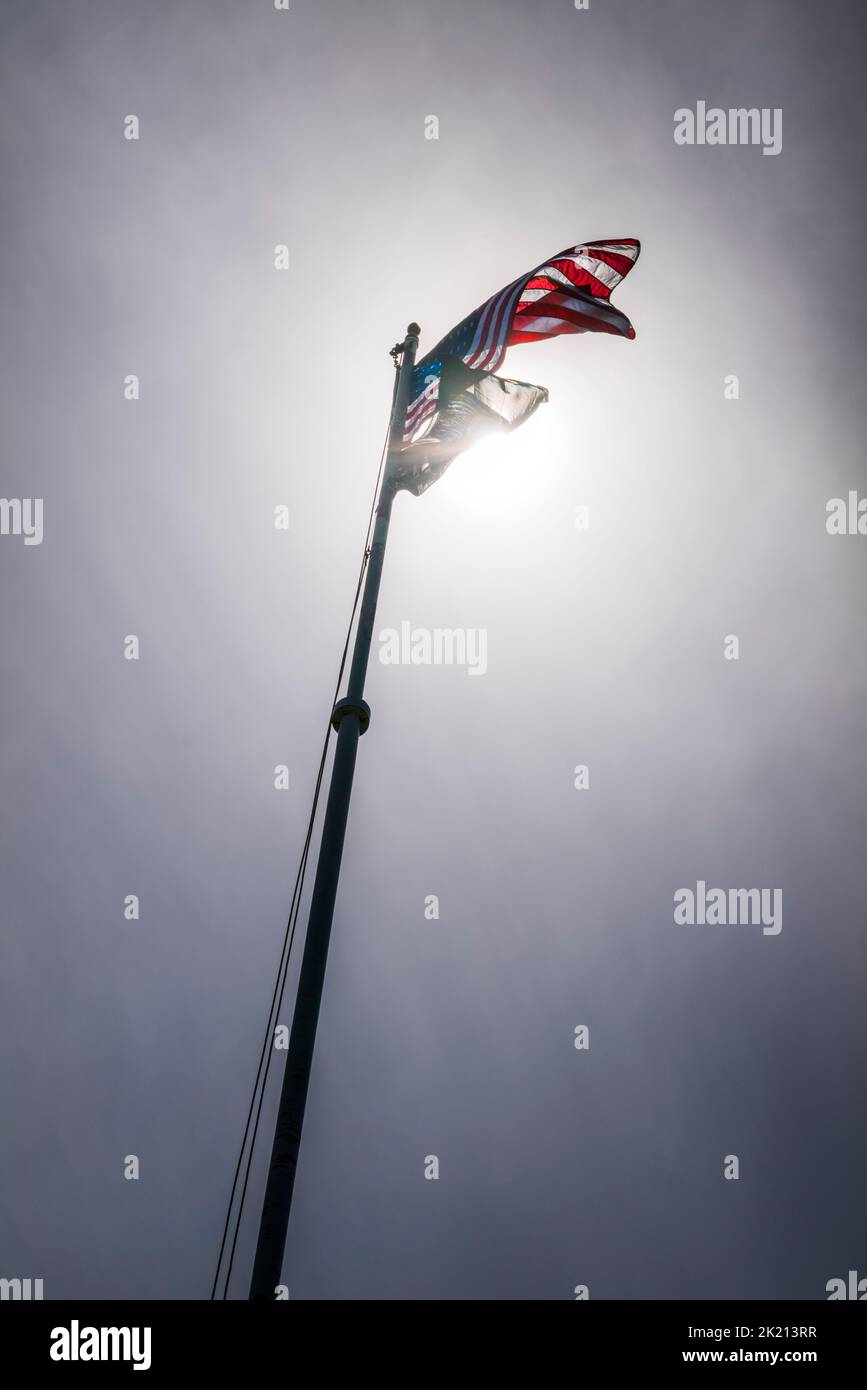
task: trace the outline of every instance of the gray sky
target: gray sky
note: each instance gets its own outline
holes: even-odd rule
[[[638,339],[564,338],[511,351],[503,371],[548,387],[551,401],[512,439],[459,460],[425,497],[397,499],[377,625],[486,629],[488,672],[370,662],[371,729],[362,742],[284,1274],[293,1298],[568,1299],[584,1283],[593,1298],[823,1298],[829,1278],[867,1268],[864,984],[865,536],[828,536],[826,501],[866,490],[860,397],[864,368],[862,115],[856,7],[761,0],[590,0],[473,0],[289,0],[186,0],[186,4],[35,0],[4,5],[1,30],[3,496],[44,498],[43,544],[0,536],[3,596],[0,885],[3,911],[0,1276],[43,1277],[46,1297],[207,1297],[348,613],[390,395],[389,346],[418,318],[423,352],[487,295],[559,248],[594,237],[641,237],[642,259],[615,295]],[[782,109],[782,149],[675,145],[673,112],[697,103]],[[783,927],[674,925],[673,892],[697,885],[782,889]],[[258,1172],[232,1294],[245,1297],[260,1189]],[[276,504],[290,506],[288,535],[271,525]],[[126,374],[140,376],[141,400],[123,400]],[[141,921],[123,920],[129,893],[141,896]],[[123,660],[126,635],[140,637],[141,660]],[[273,269],[275,244],[289,246],[290,270]],[[272,788],[278,763],[290,767],[289,792]],[[590,767],[590,790],[572,787],[576,764]],[[140,117],[139,141],[122,138],[127,114]],[[424,920],[427,894],[439,895],[440,921]],[[590,1026],[589,1052],[572,1046],[577,1025]],[[127,1154],[139,1156],[140,1180],[123,1179]]]

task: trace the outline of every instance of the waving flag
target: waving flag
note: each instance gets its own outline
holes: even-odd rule
[[[446,362],[441,376],[440,403],[433,424],[423,437],[404,446],[396,463],[393,475],[397,486],[419,495],[438,479],[455,457],[495,430],[511,431],[526,420],[549,396],[544,388],[500,377],[489,372],[466,368],[452,359]],[[465,390],[455,389],[458,381],[464,382]]]
[[[510,346],[568,333],[609,332],[631,339],[636,336],[629,319],[610,303],[612,292],[636,262],[641,244],[635,239],[593,241],[564,250],[492,296],[448,334],[414,369],[404,436],[406,443],[397,476],[399,485],[419,494],[439,476],[453,459],[491,427],[516,428],[548,397],[543,388],[493,377]]]

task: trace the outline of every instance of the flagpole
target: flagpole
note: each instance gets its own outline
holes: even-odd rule
[[[249,1299],[257,1301],[273,1300],[280,1281],[328,951],[359,738],[367,729],[371,713],[363,695],[394,493],[393,462],[400,447],[420,329],[412,322],[400,350],[402,357],[392,409],[387,456],[379,496],[346,696],[335,703],[331,722],[338,733],[288,1050],[261,1218]]]

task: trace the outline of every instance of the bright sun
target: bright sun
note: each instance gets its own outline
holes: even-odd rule
[[[556,444],[542,417],[545,406],[534,416],[511,434],[496,433],[459,456],[451,465],[438,486],[449,490],[454,500],[462,509],[504,520],[519,514],[536,500],[551,481],[550,459]],[[545,459],[548,463],[544,470],[539,467]]]

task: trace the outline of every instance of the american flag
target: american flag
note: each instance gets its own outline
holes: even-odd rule
[[[404,435],[406,442],[419,436],[440,407],[440,385],[444,364],[454,358],[471,368],[496,371],[511,345],[540,340],[565,333],[596,332],[614,333],[631,339],[636,335],[630,321],[610,303],[611,293],[635,264],[640,250],[639,240],[627,239],[594,241],[565,249],[492,296],[448,334],[414,369]]]

